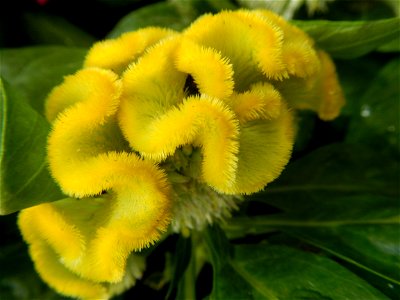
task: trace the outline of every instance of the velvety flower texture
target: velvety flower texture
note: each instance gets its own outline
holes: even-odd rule
[[[46,101],[46,116],[53,126],[48,141],[48,157],[51,174],[69,198],[25,209],[20,214],[19,225],[39,274],[52,287],[62,294],[89,299],[107,298],[127,287],[142,275],[144,260],[133,253],[157,241],[170,225],[173,231],[186,233],[191,229],[200,229],[208,223],[227,216],[240,199],[240,195],[255,193],[279,176],[290,157],[296,128],[293,115],[295,109],[312,109],[324,120],[336,118],[344,102],[332,61],[326,53],[315,48],[313,41],[303,32],[269,11],[262,10],[254,11],[239,10],[204,15],[180,33],[167,29],[152,27],[124,34],[118,38],[95,43],[87,55],[83,68],[73,75],[67,76],[61,84],[53,89]],[[134,264],[136,272],[127,272]]]

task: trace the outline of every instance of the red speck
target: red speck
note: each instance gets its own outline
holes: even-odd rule
[[[36,0],[37,4],[41,6],[43,6],[47,4],[48,0]]]

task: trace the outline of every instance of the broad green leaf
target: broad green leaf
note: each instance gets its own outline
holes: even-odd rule
[[[395,16],[400,16],[400,2],[396,0],[382,0],[386,3],[393,9],[393,12],[397,15]]]
[[[196,0],[192,0],[192,2],[202,3],[202,11],[206,12],[210,12],[210,11],[214,12],[218,12],[222,10],[232,10],[237,9],[239,8],[235,2],[236,1],[226,0],[221,0],[217,1],[213,0],[200,1]],[[203,4],[206,2],[207,6]],[[179,0],[174,0],[177,1],[181,1]]]
[[[341,115],[349,116],[351,117],[360,115],[360,109],[362,96],[365,95],[366,87],[370,86],[379,71],[382,67],[382,61],[377,59],[372,59],[370,55],[350,60],[337,60],[335,63],[341,86],[344,92],[346,103],[342,110]]]
[[[390,42],[387,43],[383,45],[377,49],[378,51],[386,53],[393,52],[400,52],[400,36],[397,36],[399,37],[395,39]],[[400,2],[399,3],[400,5]]]
[[[126,32],[149,26],[156,26],[165,27],[177,30],[180,30],[187,26],[192,21],[193,17],[188,11],[179,10],[179,6],[169,2],[161,2],[155,4],[149,5],[133,11],[121,19],[113,30],[108,34],[108,38],[113,38],[117,37],[123,33]]]
[[[304,252],[291,248],[283,246],[248,245],[246,246],[235,246],[235,253],[232,265],[236,271],[252,285],[258,295],[267,296],[262,298],[268,298],[269,292],[264,294],[265,287],[270,288],[271,292],[276,295],[276,299],[371,299],[386,299],[386,297],[367,283],[335,262],[325,257],[314,254]]]
[[[44,100],[53,87],[62,82],[64,76],[73,73],[81,67],[87,49],[79,48],[60,47],[54,46],[46,47],[30,47],[18,49],[4,49],[0,51],[1,61],[0,75],[23,94],[35,110],[42,114],[44,109]]]
[[[393,11],[390,6],[383,2],[385,0],[375,1],[357,1],[356,4],[352,1],[342,1],[338,0],[340,1],[335,1],[329,2],[324,13],[322,11],[322,15],[314,16],[316,19],[339,20],[359,21],[374,20],[378,20],[396,17],[396,15]],[[309,19],[309,17],[302,13],[298,14],[300,18],[305,18]]]
[[[398,39],[400,32],[400,18],[393,18],[374,21],[327,21],[323,20],[309,21],[293,21],[294,24],[309,34],[316,42],[319,47],[327,51],[335,58],[349,59],[358,57],[366,54],[395,39]]]
[[[302,201],[312,201],[313,205],[318,205],[324,201],[325,197],[368,194],[392,197],[399,197],[399,167],[397,158],[365,146],[340,143],[330,145],[320,148],[289,164],[278,179],[265,188],[265,191],[254,195],[249,199],[266,199],[274,205],[286,211],[302,209]]]
[[[365,147],[340,144],[321,148],[289,165],[280,178],[263,192],[249,198],[276,206],[285,212],[281,214],[237,219],[233,219],[225,229],[231,229],[238,235],[239,228],[246,228],[248,232],[258,234],[271,231],[271,229],[282,230],[303,239],[372,274],[379,277],[392,289],[400,289],[400,243],[399,239],[400,209],[398,204],[399,194],[399,165],[397,159],[381,152],[372,150]]]
[[[195,0],[187,0],[183,1],[179,0],[169,0],[171,1],[157,3],[143,7],[130,13],[120,20],[120,21],[113,30],[109,33],[108,37],[113,38],[118,36],[125,32],[136,30],[148,26],[157,26],[170,28],[180,31],[186,27],[199,16],[205,13],[212,12],[217,12],[224,9],[234,9],[237,7],[228,0],[221,0],[217,1],[211,0],[205,0],[201,1]]]
[[[229,0],[217,0],[219,1],[211,0],[187,0],[183,1],[179,0],[169,0],[169,2],[176,6],[179,11],[186,17],[190,16],[192,18],[199,16],[205,13],[216,13],[222,10],[233,10],[238,8],[234,3]]]
[[[400,294],[400,285],[392,283],[392,282],[367,270],[360,268],[353,264],[349,263],[343,259],[339,259],[342,265],[343,265],[356,274],[368,282],[387,296],[391,299],[397,299]]]
[[[213,269],[213,286],[211,295],[209,297],[210,300],[217,299],[252,299],[249,297],[252,293],[252,287],[236,272],[231,264],[232,253],[233,249],[229,243],[223,231],[218,227],[214,226],[207,230],[204,237]],[[274,299],[269,297],[270,300]]]
[[[351,142],[360,142],[369,144],[374,146],[378,143],[385,148],[388,144],[398,149],[400,133],[400,59],[394,59],[383,68],[371,82],[360,101],[359,108],[359,112],[358,116],[352,119],[348,133],[347,140]]]
[[[49,125],[45,119],[27,103],[17,90],[5,82],[1,81],[0,92],[0,116],[1,114],[0,134],[0,215],[7,214],[32,206],[45,202],[61,199],[62,195],[58,187],[51,177],[47,168],[46,153],[46,145],[47,135],[49,131]]]
[[[273,228],[282,230],[304,240],[345,260],[380,277],[390,284],[400,287],[400,243],[399,239],[400,211],[397,199],[377,196],[360,196],[338,197],[332,196],[319,200],[323,203],[318,205],[313,201],[302,200],[299,204],[300,209],[290,211],[282,214],[266,216],[234,218],[228,228],[243,227],[252,232],[262,233],[264,228],[267,232]]]
[[[95,38],[60,17],[53,15],[41,13],[27,13],[23,15],[23,20],[26,26],[26,29],[31,39],[38,44],[47,44],[74,47],[90,47],[95,42]]]
[[[308,253],[286,246],[265,244],[249,245],[238,245],[233,248],[233,254],[227,258],[224,258],[224,253],[219,251],[219,247],[215,240],[221,240],[220,232],[210,231],[208,235],[207,244],[210,250],[219,255],[211,256],[214,270],[214,281],[213,290],[210,299],[266,299],[270,300],[293,299],[387,299],[384,295],[345,268],[330,259],[316,254]]]

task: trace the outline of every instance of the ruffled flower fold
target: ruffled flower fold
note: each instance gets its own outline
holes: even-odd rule
[[[150,27],[126,33],[117,38],[98,42],[89,51],[81,70],[64,78],[63,82],[52,90],[47,99],[45,115],[53,127],[48,138],[48,159],[50,172],[68,198],[25,209],[19,215],[19,227],[30,248],[30,253],[39,274],[52,287],[62,294],[87,299],[106,299],[132,285],[140,275],[145,264],[132,253],[155,243],[172,223],[172,231],[188,233],[189,229],[201,229],[206,225],[229,216],[243,195],[258,192],[278,177],[290,159],[295,136],[295,110],[300,109],[314,110],[323,121],[335,118],[345,103],[333,63],[328,54],[316,48],[312,39],[303,32],[280,17],[266,10],[239,10],[203,15],[180,33],[169,29]],[[132,265],[136,266],[134,274],[128,273]]]

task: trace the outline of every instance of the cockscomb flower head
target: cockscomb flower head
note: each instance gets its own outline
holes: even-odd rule
[[[296,130],[294,115],[295,109],[312,109],[324,120],[336,118],[344,102],[332,61],[326,53],[315,48],[313,41],[303,32],[269,11],[254,11],[238,10],[204,15],[181,32],[152,27],[124,34],[119,38],[98,42],[89,51],[81,70],[69,76],[50,93],[46,101],[46,116],[53,126],[48,139],[48,158],[51,174],[68,198],[26,209],[20,213],[19,225],[39,273],[46,282],[62,294],[83,298],[108,298],[134,281],[126,279],[132,264],[142,265],[134,252],[152,244],[170,227],[173,232],[189,233],[191,229],[199,230],[216,220],[228,217],[244,195],[258,192],[279,176],[290,158]],[[130,278],[140,278],[140,267]]]

